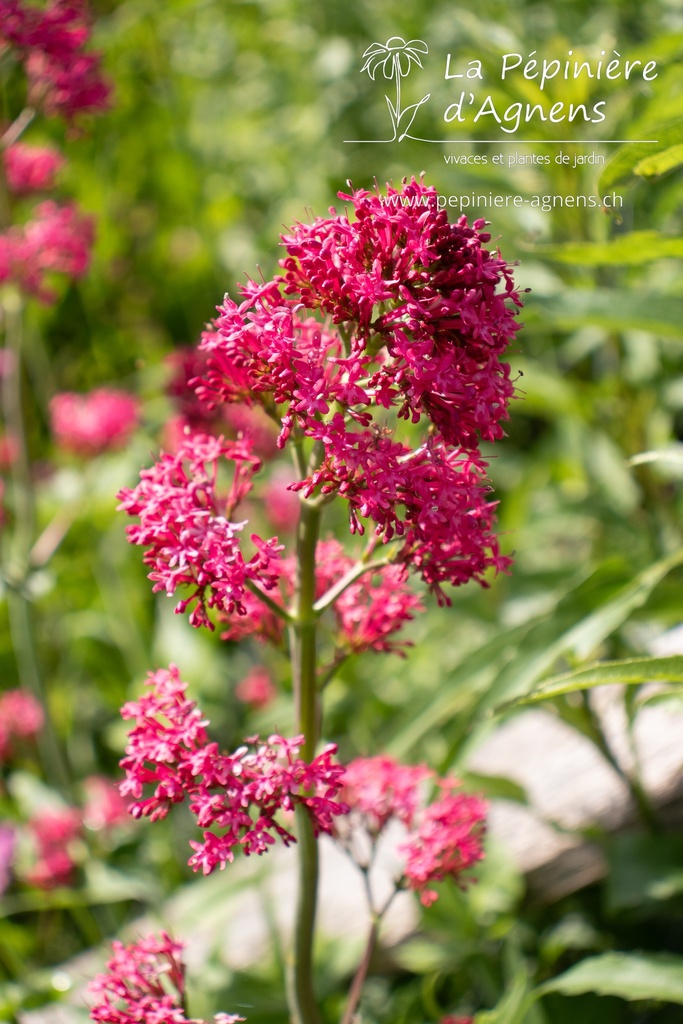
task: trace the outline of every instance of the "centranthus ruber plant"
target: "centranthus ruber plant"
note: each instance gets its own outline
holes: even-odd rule
[[[225,865],[240,847],[248,854],[264,852],[278,841],[298,844],[300,869],[289,999],[294,1022],[314,1024],[321,1018],[312,975],[320,833],[331,833],[351,851],[373,846],[391,819],[405,830],[397,851],[403,866],[395,888],[413,889],[425,905],[437,898],[439,884],[449,878],[464,888],[468,871],[481,857],[486,808],[480,799],[461,793],[453,779],[436,777],[427,766],[401,766],[375,752],[344,769],[335,760],[336,747],[318,748],[324,729],[323,689],[347,658],[367,651],[404,653],[408,645],[396,632],[423,607],[410,585],[416,575],[441,604],[450,604],[448,588],[474,580],[483,585],[510,565],[495,536],[495,509],[479,442],[501,439],[514,384],[503,354],[519,328],[514,318],[520,304],[508,263],[492,248],[484,221],[449,223],[433,189],[414,179],[397,190],[341,194],[348,210],[295,227],[283,239],[281,270],[272,280],[245,284],[240,302],[226,296],[196,353],[177,362],[173,386],[185,424],[152,468],[143,470],[138,485],[120,492],[120,507],[139,521],[127,528],[130,542],[142,546],[154,589],[176,597],[176,612],[232,641],[253,637],[287,650],[291,661],[296,721],[294,738],[248,739],[237,752],[221,753],[174,667],[151,674],[148,694],[123,709],[134,724],[123,764],[133,815],[165,816],[172,804],[187,800],[203,836],[192,841],[191,866],[206,872]],[[255,412],[276,424],[278,450],[291,452],[295,475],[273,472],[299,500],[295,537],[289,544],[286,516],[277,535],[247,527],[263,465],[248,427]],[[345,508],[356,554],[324,531],[326,510],[335,502]],[[371,905],[373,933],[347,1003],[346,1022],[354,1015],[383,909]],[[176,374],[184,365],[195,376],[184,383]]]

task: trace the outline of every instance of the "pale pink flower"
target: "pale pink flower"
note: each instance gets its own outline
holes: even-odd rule
[[[106,451],[118,449],[125,445],[139,423],[139,402],[134,396],[124,391],[107,388],[99,388],[86,394],[66,392],[55,395],[50,402],[51,427],[56,443],[65,450],[84,456],[94,456]]]
[[[79,837],[82,826],[82,818],[80,812],[73,807],[42,812],[29,821],[29,828],[34,840],[37,856],[37,860],[26,876],[29,883],[43,889],[50,889],[71,884],[76,863],[71,851],[71,844]]]
[[[10,884],[12,864],[13,864],[15,844],[15,831],[7,822],[0,824],[0,897]]]
[[[205,1022],[187,1018],[185,1012],[185,967],[181,957],[183,943],[174,940],[164,931],[158,936],[150,935],[128,945],[116,940],[112,943],[112,955],[106,965],[106,971],[95,978],[88,988],[97,999],[90,1012],[91,1019],[100,1024],[203,1024]],[[245,1018],[221,1013],[214,1017],[214,1024],[236,1024]]]
[[[0,719],[9,732],[22,738],[34,737],[44,725],[44,713],[40,702],[31,694],[19,689],[5,691],[0,697]]]
[[[66,161],[57,150],[49,146],[35,146],[17,142],[6,148],[3,153],[4,167],[8,186],[11,191],[21,195],[53,188],[57,174]]]
[[[303,737],[288,740],[276,734],[264,742],[253,736],[233,754],[221,754],[216,743],[209,742],[200,712],[185,696],[187,684],[181,681],[176,666],[149,674],[148,685],[152,691],[121,709],[123,718],[135,721],[121,766],[127,774],[120,787],[122,795],[134,798],[129,810],[134,817],[148,816],[153,820],[165,817],[173,804],[186,800],[203,833],[203,840],[189,842],[194,852],[188,864],[205,875],[233,860],[235,848],[241,847],[246,854],[263,854],[279,837],[287,845],[296,839],[279,820],[280,812],[290,812],[299,804],[308,810],[315,834],[331,832],[334,815],[345,814],[346,806],[337,800],[345,769],[332,761],[337,748],[331,744],[309,764],[298,757]]]
[[[277,691],[273,683],[269,671],[263,666],[254,666],[236,687],[235,694],[239,700],[255,708],[262,708],[268,705],[276,695]]]
[[[300,508],[300,500],[297,494],[291,490],[291,485],[297,481],[292,468],[285,464],[275,466],[263,491],[263,505],[265,513],[275,529],[290,532],[294,530],[299,520]]]
[[[128,822],[128,807],[127,803],[120,794],[118,785],[110,779],[100,776],[89,776],[84,781],[83,786],[86,794],[86,798],[83,808],[83,822],[86,827],[93,830],[106,830],[122,824]]]

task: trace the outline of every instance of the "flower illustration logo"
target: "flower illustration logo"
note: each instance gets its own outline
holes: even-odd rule
[[[365,59],[361,72],[367,71],[374,82],[380,68],[384,78],[389,81],[394,80],[396,84],[396,94],[395,103],[385,94],[392,123],[393,138],[385,141],[401,141],[406,138],[418,110],[430,97],[429,93],[418,102],[401,108],[401,82],[409,73],[413,64],[423,67],[420,57],[428,53],[428,46],[423,40],[415,39],[406,42],[402,37],[393,36],[384,43],[374,43],[366,49],[363,55]]]

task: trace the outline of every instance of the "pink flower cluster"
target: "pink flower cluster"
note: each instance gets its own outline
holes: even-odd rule
[[[349,585],[334,602],[333,609],[336,625],[335,645],[338,649],[350,654],[371,650],[402,654],[411,641],[398,641],[389,638],[423,608],[419,597],[409,588],[407,568],[402,565],[390,565],[367,574]],[[222,638],[236,641],[252,636],[279,644],[283,637],[282,620],[253,594],[245,594],[246,617],[229,619]],[[342,546],[335,540],[318,542],[316,553],[316,596],[320,598],[346,575],[356,563],[344,553]],[[289,600],[294,592],[295,558],[285,558],[276,564],[284,600]]]
[[[97,976],[88,987],[97,1000],[90,1013],[91,1019],[100,1024],[204,1024],[200,1020],[187,1018],[185,1008],[185,967],[181,958],[183,944],[174,940],[164,931],[158,936],[150,935],[128,945],[116,940],[112,945],[112,955],[106,965],[106,972]],[[220,1013],[213,1018],[215,1024],[235,1024],[245,1019],[239,1016]]]
[[[273,700],[277,692],[268,670],[263,666],[254,666],[236,687],[235,694],[239,700],[254,708],[264,708]]]
[[[13,738],[24,739],[34,737],[42,728],[44,721],[44,713],[41,705],[35,697],[30,694],[18,689],[5,691],[0,697],[0,764],[11,755]]]
[[[129,542],[150,548],[144,556],[156,591],[163,590],[171,596],[180,585],[192,587],[191,596],[179,602],[175,610],[180,613],[195,604],[189,619],[192,625],[213,628],[206,609],[216,608],[225,613],[245,614],[245,592],[250,582],[268,591],[276,587],[278,557],[281,547],[275,538],[265,541],[254,534],[250,536],[256,552],[247,562],[241,551],[239,534],[245,523],[230,521],[235,508],[251,489],[251,477],[260,466],[247,441],[227,442],[224,438],[197,434],[188,436],[179,446],[175,454],[162,454],[153,468],[141,471],[141,480],[135,489],[124,489],[119,493],[120,509],[140,518],[140,525],[127,527]],[[219,470],[233,467],[232,480],[225,493],[220,493]]]
[[[428,906],[437,899],[438,894],[431,886],[449,877],[464,889],[467,881],[462,874],[484,857],[482,845],[485,828],[487,805],[479,797],[454,792],[455,779],[438,779],[427,766],[405,766],[386,756],[353,760],[347,767],[342,796],[350,810],[350,828],[363,828],[374,844],[391,820],[397,820],[405,827],[408,836],[398,845],[398,853],[403,857],[403,874],[399,884],[417,892],[423,905]],[[442,794],[425,807],[423,791],[426,781],[438,784]]]
[[[90,34],[87,18],[85,0],[50,0],[45,7],[34,6],[21,0],[0,0],[0,51],[11,46],[24,64],[28,83],[28,103],[33,106],[41,106],[47,115],[60,115],[70,120],[80,113],[101,111],[108,106],[110,89],[100,73],[100,55],[85,50]]]
[[[203,841],[192,841],[191,867],[207,874],[233,860],[235,848],[241,846],[246,854],[262,854],[280,837],[286,845],[296,840],[276,817],[281,812],[292,812],[297,804],[308,809],[315,833],[331,833],[334,816],[345,813],[345,805],[337,800],[345,769],[333,762],[334,746],[329,746],[309,764],[298,757],[303,737],[288,740],[276,734],[264,742],[252,737],[233,754],[224,754],[208,738],[200,711],[185,695],[187,684],[181,681],[175,665],[148,675],[149,693],[122,708],[122,717],[135,721],[121,765],[127,776],[121,784],[121,794],[135,798],[129,809],[134,817],[148,816],[153,820],[165,817],[172,805],[188,799],[190,809],[203,831]]]
[[[99,388],[87,394],[78,394],[69,392],[59,393],[51,399],[49,408],[52,433],[57,444],[66,451],[85,456],[94,456],[106,451],[121,448],[127,441],[139,423],[139,403],[135,397],[124,391],[107,388]]]
[[[47,146],[39,147],[17,142],[5,149],[3,153],[4,168],[9,189],[15,194],[22,195],[54,188],[56,176],[65,162],[60,153],[52,147]]]
[[[10,279],[24,291],[47,303],[54,301],[56,295],[46,282],[47,275],[59,273],[78,279],[87,272],[94,235],[94,226],[92,218],[82,215],[74,205],[60,205],[48,199],[35,208],[33,218],[21,226],[15,225],[0,235],[0,284]]]
[[[258,404],[283,423],[278,442],[283,447],[294,432],[315,441],[322,455],[294,487],[307,497],[338,494],[348,502],[351,531],[362,533],[369,518],[382,541],[402,540],[397,560],[416,568],[442,601],[442,585],[484,580],[487,568],[505,569],[510,560],[500,555],[493,529],[494,515],[478,441],[499,439],[513,389],[509,366],[499,359],[518,328],[513,315],[520,304],[507,263],[484,247],[490,239],[482,220],[469,227],[464,216],[454,225],[438,207],[436,191],[413,179],[399,191],[390,188],[386,198],[363,190],[341,197],[353,204],[355,220],[344,214],[298,226],[284,240],[283,273],[268,283],[245,285],[241,304],[226,297],[213,326],[203,336],[201,347],[208,357],[207,369],[196,390],[202,402],[215,408],[225,403]],[[384,424],[389,411],[416,424],[425,419],[429,437],[415,448],[398,440]],[[325,322],[302,314],[302,307],[327,317]]]

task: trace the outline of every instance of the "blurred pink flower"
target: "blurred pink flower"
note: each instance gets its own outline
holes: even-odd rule
[[[11,280],[27,293],[48,304],[55,301],[56,294],[46,283],[47,274],[58,273],[76,279],[84,275],[88,268],[94,236],[94,224],[92,218],[85,216],[73,205],[59,205],[48,199],[33,210],[33,218],[23,225],[15,225],[0,235],[0,283]]]
[[[275,466],[265,487],[263,495],[263,504],[265,513],[274,528],[279,531],[293,531],[298,523],[301,505],[299,496],[288,488],[297,480],[292,468],[285,464]]]
[[[41,705],[35,697],[22,690],[16,689],[7,691],[0,696],[0,763],[8,758],[12,752],[12,738],[17,737],[23,739],[31,738],[39,732],[44,723],[44,713]]]
[[[0,469],[5,470],[9,468],[15,461],[19,453],[19,443],[16,437],[10,432],[0,436]]]
[[[353,760],[347,767],[341,797],[351,810],[348,819],[339,819],[336,827],[337,835],[345,845],[356,829],[362,829],[374,844],[392,819],[398,821],[407,829],[407,837],[397,846],[397,852],[403,859],[402,877],[397,884],[416,891],[425,907],[434,902],[438,894],[429,886],[451,877],[462,889],[472,880],[462,875],[484,856],[483,850],[487,805],[478,797],[454,791],[456,779],[438,778],[426,765],[406,766],[385,755]],[[443,792],[433,803],[425,805],[424,787],[427,780],[436,783]]]
[[[29,84],[28,101],[33,106],[41,106],[48,115],[61,115],[71,121],[78,113],[103,111],[108,105],[110,89],[100,73],[100,58],[98,54],[84,52],[90,33],[87,21],[87,8],[84,0],[50,0],[44,8],[27,4],[22,0],[0,0],[0,44],[15,47],[24,61]]]
[[[106,972],[97,976],[89,986],[90,992],[99,999],[90,1011],[91,1019],[100,1024],[205,1024],[195,1019],[189,1020],[185,1015],[185,967],[181,958],[183,943],[174,940],[164,931],[158,936],[150,935],[126,946],[116,939],[112,945],[112,956],[106,964]],[[244,1018],[219,1012],[214,1018],[214,1024],[236,1024]]]
[[[69,847],[81,835],[82,819],[80,812],[73,807],[43,812],[29,821],[29,829],[33,836],[36,847],[37,861],[27,874],[29,883],[43,889],[50,889],[71,884],[76,864]]]
[[[276,695],[277,691],[266,668],[262,666],[256,666],[250,670],[241,682],[236,686],[235,693],[239,700],[255,708],[261,708],[267,706]]]
[[[4,150],[3,158],[8,187],[13,193],[22,194],[51,189],[54,185],[57,174],[66,161],[57,150],[49,146],[38,147],[18,142]]]
[[[94,456],[106,451],[123,447],[139,423],[139,403],[135,397],[124,391],[106,388],[100,388],[86,394],[79,394],[68,392],[55,395],[50,402],[51,427],[56,443],[65,450],[85,456]]]
[[[83,782],[86,798],[83,808],[83,822],[86,827],[93,830],[109,829],[128,821],[128,808],[127,803],[120,794],[118,786],[113,780],[100,776],[90,776]]]

